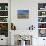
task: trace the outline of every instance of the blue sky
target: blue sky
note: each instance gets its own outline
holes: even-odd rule
[[[26,14],[24,15],[29,14],[29,10],[17,10],[18,14]]]

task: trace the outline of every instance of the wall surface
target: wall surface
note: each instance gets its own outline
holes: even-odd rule
[[[36,25],[37,21],[37,12],[36,14],[37,10],[37,2],[33,1],[28,0],[30,1],[26,0],[28,1],[24,0],[26,1],[19,1],[15,0],[15,1],[12,0],[11,5],[11,11],[12,9],[11,14],[12,17],[11,18],[12,21],[10,22],[14,22],[15,26],[16,24],[16,29],[19,30],[28,30],[30,28],[28,27],[32,25],[32,24],[35,25],[36,28],[37,23]],[[25,9],[29,10],[29,19],[18,19],[17,16],[17,10],[22,10]],[[32,2],[33,2],[33,3],[32,4]],[[33,4],[34,4],[34,5],[33,6]],[[35,20],[35,18],[36,18],[36,19]],[[33,23],[34,23],[35,24],[33,24]]]
[[[35,29],[36,30],[32,31],[36,33],[33,33],[33,37],[34,36],[32,40],[33,41],[32,45],[33,43],[33,46],[44,46],[43,38],[39,38],[38,35],[38,3],[46,3],[46,0],[21,0],[23,1],[19,0],[11,0],[11,22],[15,24],[13,25],[15,25],[17,30],[15,31],[18,32],[16,31],[21,32],[19,31],[20,29],[22,33],[22,29],[23,31],[27,30],[30,31],[28,30],[29,26],[34,25]],[[30,10],[29,11],[29,19],[18,19],[17,16],[17,12],[18,8],[19,10],[23,9],[21,10],[26,9]],[[25,31],[25,33],[26,33],[26,32]]]
[[[19,0],[21,1],[15,0],[11,0],[11,22],[15,24],[16,25],[16,29],[19,30],[28,30],[30,28],[28,27],[32,25],[33,24],[37,29],[38,25],[37,27],[38,19],[37,17],[38,13],[38,11],[37,13],[38,9],[38,3],[43,2],[44,4],[46,0],[45,1],[39,0],[40,1],[36,0],[24,0],[26,1],[22,0],[23,1]],[[18,19],[17,16],[17,10],[22,10],[25,9],[29,10],[29,19]]]

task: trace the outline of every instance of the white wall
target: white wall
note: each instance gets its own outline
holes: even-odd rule
[[[27,30],[29,27],[30,26],[33,24],[36,28],[36,30],[38,26],[37,22],[38,24],[38,17],[37,19],[38,11],[38,3],[43,2],[43,4],[46,0],[38,0],[40,1],[36,0],[21,0],[23,1],[19,0],[21,1],[15,0],[11,0],[11,22],[15,24],[16,25],[16,29],[19,30]],[[19,8],[20,10],[23,9],[29,9],[29,19],[18,19],[17,16],[17,11]]]
[[[11,19],[12,21],[11,22],[13,22],[16,25],[17,30],[27,30],[29,28],[29,26],[31,26],[32,24],[36,26],[36,24],[35,23],[37,23],[37,13],[36,13],[37,11],[36,10],[37,10],[37,2],[33,1],[32,0],[30,1],[30,0],[27,0],[27,1],[18,1],[16,0],[15,1],[13,0],[11,1],[11,15],[12,16]],[[17,10],[19,10],[19,9],[21,10],[21,9],[27,9],[27,10],[29,9],[29,19],[19,19],[17,18]],[[34,4],[34,5],[33,4]],[[36,18],[36,19],[35,18]],[[36,21],[35,20],[36,20]]]
[[[38,30],[37,30],[37,27],[38,27],[38,18],[37,17],[38,17],[38,3],[46,3],[46,0],[23,0],[21,1],[21,0],[11,0],[11,22],[14,23],[15,26],[16,26],[17,29],[16,31],[18,30],[19,33],[19,30],[23,30],[24,31],[24,30],[27,30],[29,26],[33,24],[35,26],[35,30],[34,30],[35,34],[33,33],[34,38],[33,38],[33,46],[41,46],[41,45],[39,45],[38,43],[42,43],[43,44],[43,40],[41,40],[42,38],[38,38]],[[18,9],[29,9],[29,19],[17,19],[17,11]],[[37,36],[37,37],[36,36]],[[35,37],[36,37],[36,38]],[[37,40],[36,40],[37,39]]]

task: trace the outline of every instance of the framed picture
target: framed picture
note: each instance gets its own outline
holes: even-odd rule
[[[8,22],[8,17],[0,17],[0,22]]]
[[[38,10],[45,10],[46,8],[46,3],[38,3]]]
[[[46,28],[46,23],[38,23],[38,28]]]
[[[0,35],[5,35],[5,37],[8,37],[8,23],[0,23]]]
[[[46,37],[46,29],[39,29],[39,34],[38,32],[39,36],[40,37]]]
[[[17,10],[17,18],[20,19],[28,19],[29,17],[29,10]]]

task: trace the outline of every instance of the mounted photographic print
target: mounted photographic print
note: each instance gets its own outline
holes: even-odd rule
[[[0,22],[8,22],[8,17],[0,17]]]
[[[39,34],[38,32],[39,36],[40,37],[46,37],[46,29],[39,29]]]
[[[0,23],[0,35],[5,35],[5,37],[8,37],[8,23]]]
[[[28,19],[29,17],[29,10],[17,10],[17,18],[20,19]]]

